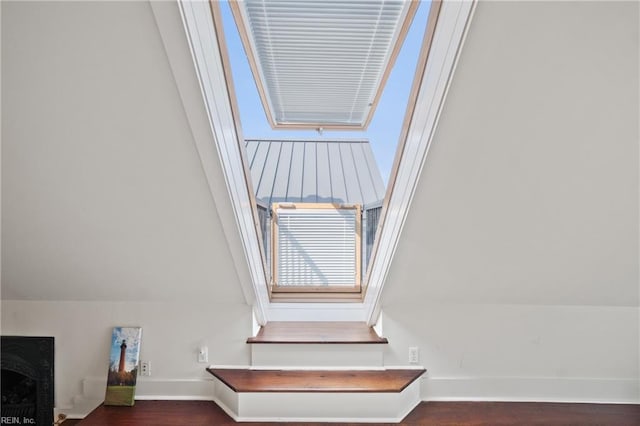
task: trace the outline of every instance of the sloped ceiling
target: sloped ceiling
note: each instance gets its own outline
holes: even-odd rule
[[[479,2],[404,229],[394,258],[383,297],[384,306],[400,303],[509,303],[626,306],[638,305],[638,4],[633,2]]]
[[[614,304],[637,303],[638,259],[637,33],[628,35],[626,19],[637,19],[637,5],[628,2],[606,7],[601,3],[582,3],[579,17],[572,4],[520,4],[480,2],[385,287],[383,304],[424,300]],[[237,302],[244,301],[219,218],[207,186],[149,4],[141,2],[2,2],[2,298],[45,300],[165,300],[208,297]],[[536,31],[537,15],[546,20],[545,32]]]
[[[244,302],[242,293],[218,215],[201,166],[150,5],[145,2],[3,2],[2,15],[2,298],[49,300],[170,300],[215,297],[216,301]],[[177,6],[174,25],[181,25]]]

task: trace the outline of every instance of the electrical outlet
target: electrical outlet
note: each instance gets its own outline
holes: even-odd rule
[[[144,376],[151,376],[151,371],[150,362],[148,361],[142,361],[140,364],[141,375]]]
[[[413,364],[417,364],[419,361],[419,351],[418,347],[409,347],[409,363]]]
[[[202,346],[199,348],[198,355],[198,362],[201,363],[207,363],[208,361],[208,347],[206,346]]]

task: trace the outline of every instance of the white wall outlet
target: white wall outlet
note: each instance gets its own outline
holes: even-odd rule
[[[409,347],[409,363],[412,364],[417,364],[419,361],[419,348],[417,347]]]
[[[140,372],[142,376],[151,376],[151,372],[150,361],[141,361],[140,366]]]
[[[208,347],[206,346],[201,346],[198,351],[198,362],[201,363],[208,363]]]

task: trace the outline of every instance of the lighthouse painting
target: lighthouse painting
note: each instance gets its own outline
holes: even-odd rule
[[[135,399],[135,389],[139,364],[140,342],[142,329],[139,327],[114,327],[111,340],[110,355],[110,361],[105,399],[104,404],[108,405],[133,406]]]

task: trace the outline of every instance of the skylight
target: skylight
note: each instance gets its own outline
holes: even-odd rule
[[[312,129],[297,128],[291,129],[274,128],[270,125],[250,64],[249,58],[246,54],[233,16],[229,2],[220,3],[228,52],[233,75],[243,134],[248,139],[331,139],[348,138],[369,140],[377,164],[386,185],[391,172],[402,125],[423,39],[431,4],[426,2],[412,2],[416,8],[402,46],[398,50],[394,65],[390,71],[383,89],[379,95],[377,107],[366,130],[354,128],[350,130],[342,129],[329,129],[323,128],[322,132]]]
[[[352,115],[360,97],[360,91],[368,92],[366,106],[359,116],[368,123],[373,111],[372,104],[380,98],[387,80],[390,88],[382,98],[381,111],[388,110],[365,135],[378,136],[377,128],[396,129],[379,145],[384,148],[383,158],[390,162],[395,152],[421,47],[430,5],[406,1],[319,2],[294,0],[274,1],[247,0],[231,2],[223,6],[225,34],[241,117],[240,126],[245,136],[255,123],[266,117],[273,128],[273,111],[295,115],[302,120],[280,133],[283,137],[266,139],[264,134],[250,134],[262,139],[245,139],[245,153],[257,205],[267,277],[272,298],[281,297],[281,290],[295,288],[308,293],[310,285],[325,294],[343,290],[332,284],[332,273],[320,267],[334,250],[326,251],[331,245],[302,244],[310,234],[306,230],[292,239],[296,244],[284,246],[284,235],[276,235],[279,223],[289,213],[276,214],[277,202],[295,202],[297,211],[317,212],[322,206],[340,211],[358,211],[358,226],[351,238],[357,238],[358,245],[349,244],[349,255],[330,257],[332,265],[341,265],[340,272],[357,278],[346,281],[362,296],[385,191],[378,165],[372,155],[368,139],[336,138],[334,128],[340,128],[350,136],[364,125],[335,126],[323,120],[336,118],[345,112]],[[312,131],[307,139],[292,139],[291,134],[310,127],[328,126],[333,130]],[[257,103],[256,88],[264,109],[263,114],[247,115],[246,108],[253,102]],[[293,267],[298,273],[291,275],[298,284],[293,285],[284,272]],[[314,219],[314,229],[330,228]],[[354,264],[348,268],[336,259],[348,260]],[[301,272],[323,270],[312,277]],[[344,241],[335,239],[333,247],[344,246]],[[283,256],[289,246],[294,257]],[[395,69],[391,68],[399,53],[400,57]],[[287,259],[296,259],[294,263],[282,262]],[[407,45],[401,46],[406,35]],[[252,91],[248,93],[247,82]]]
[[[248,304],[253,306],[257,322],[294,320],[303,321],[316,320],[365,321],[373,325],[378,318],[382,291],[402,230],[415,189],[428,152],[473,12],[475,1],[433,3],[426,25],[418,27],[421,35],[414,40],[420,45],[419,54],[411,58],[418,66],[399,77],[407,88],[407,95],[388,105],[395,111],[398,132],[386,140],[398,141],[397,151],[390,143],[389,151],[396,151],[394,165],[388,174],[388,188],[382,209],[378,219],[380,224],[368,269],[367,287],[362,299],[354,303],[328,301],[300,304],[284,302],[273,303],[267,290],[265,257],[262,251],[260,224],[243,144],[250,125],[260,125],[259,117],[265,117],[262,108],[249,112],[238,106],[243,98],[239,91],[255,87],[251,75],[245,79],[229,58],[229,53],[237,54],[237,45],[221,32],[226,21],[218,3],[179,1],[205,107],[211,136],[202,131],[195,133],[197,148],[213,197],[227,199],[219,191],[220,183],[217,164],[222,166],[229,198],[239,234],[230,229],[226,233],[229,239],[241,239],[241,244],[230,245],[232,256],[240,274],[249,273],[250,279],[239,280]],[[185,100],[196,100],[184,69],[175,67],[176,81]],[[178,63],[180,59],[170,44],[167,52],[173,63]],[[198,111],[188,113],[190,120],[202,122]],[[253,136],[277,140],[277,136],[264,132]],[[383,115],[383,128],[392,125],[394,121]],[[288,133],[289,138],[305,137]]]
[[[353,1],[244,0],[230,2],[269,121],[273,127],[292,128],[366,128],[373,113],[384,84],[417,6],[417,2],[399,0],[383,1]]]

